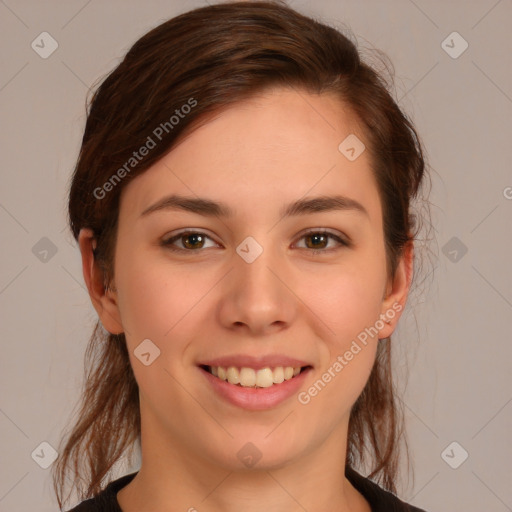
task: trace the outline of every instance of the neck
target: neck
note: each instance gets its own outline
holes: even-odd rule
[[[142,458],[141,468],[135,478],[117,494],[117,498],[123,512],[149,512],[157,510],[180,510],[192,512],[233,512],[241,510],[245,512],[261,512],[262,508],[267,512],[297,511],[320,512],[370,512],[369,505],[345,478],[346,426],[342,431],[333,431],[323,444],[290,462],[261,460],[252,467],[243,469],[220,465],[192,449],[187,450],[183,444],[154,442],[163,434],[142,428],[146,435],[141,438]],[[333,458],[333,453],[340,454]]]

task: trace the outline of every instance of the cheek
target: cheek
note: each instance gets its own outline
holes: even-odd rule
[[[351,273],[347,274],[339,273],[338,278],[325,282],[324,293],[315,295],[311,309],[318,312],[321,319],[329,328],[322,328],[317,343],[317,353],[321,355],[321,361],[315,377],[307,388],[298,396],[298,400],[305,408],[304,422],[313,433],[318,428],[328,430],[334,424],[342,424],[367,382],[373,367],[379,341],[376,323],[379,318],[381,299],[381,287],[372,282],[368,274]],[[317,417],[323,417],[324,426],[318,427]]]
[[[343,349],[348,341],[354,338],[366,328],[374,326],[379,317],[386,280],[386,273],[384,255],[376,252],[367,251],[367,253],[354,254],[338,265],[321,268],[315,273],[308,272],[303,280],[301,295],[307,298],[307,303],[311,308],[328,327],[329,338],[338,349]]]
[[[181,363],[191,340],[191,333],[197,325],[194,308],[206,294],[209,288],[207,280],[195,280],[179,269],[155,262],[148,264],[149,259],[133,257],[119,264],[117,275],[119,295],[119,305],[123,325],[126,326],[125,332],[130,361],[141,393],[156,412],[162,400],[171,408],[183,408],[186,404],[180,402],[180,390],[173,376],[181,379],[182,373]],[[147,367],[136,355],[147,351],[158,356]],[[148,338],[158,349],[146,344],[150,348],[143,351],[137,347]]]
[[[206,292],[207,287],[204,282],[187,281],[180,269],[155,262],[149,263],[150,259],[141,254],[140,256],[133,255],[119,262],[116,277],[119,293],[119,307],[123,324],[126,328],[127,339],[130,345],[136,345],[146,338],[153,340],[161,349],[179,326],[179,322]]]
[[[322,394],[322,398],[317,401],[318,407],[331,406],[341,414],[355,402],[365,385],[374,363],[378,342],[378,332],[382,327],[379,321],[383,292],[386,280],[384,253],[368,251],[350,259],[350,264],[333,267],[327,271],[324,269],[315,276],[310,274],[304,282],[302,293],[309,298],[308,305],[318,316],[326,326],[319,335],[318,351],[322,354],[320,379],[308,395],[311,397]]]

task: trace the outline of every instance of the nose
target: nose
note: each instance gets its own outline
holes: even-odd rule
[[[271,249],[270,236],[260,235],[259,242],[254,238],[241,243],[237,248],[237,252],[233,256],[233,268],[226,277],[222,290],[220,305],[220,315],[221,321],[226,328],[245,331],[245,335],[251,334],[260,336],[282,329],[288,328],[293,322],[297,314],[297,297],[294,292],[294,279],[283,255],[277,249]]]

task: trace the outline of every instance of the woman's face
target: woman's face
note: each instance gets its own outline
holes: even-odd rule
[[[100,314],[104,326],[113,333],[121,329],[112,319],[117,317],[125,331],[131,362],[140,391],[143,445],[231,469],[249,467],[258,459],[258,467],[277,467],[327,448],[344,450],[350,409],[366,384],[374,361],[379,338],[390,336],[405,300],[408,286],[400,266],[395,284],[387,279],[381,203],[367,153],[353,137],[366,142],[352,115],[332,95],[313,95],[284,88],[273,90],[230,108],[192,134],[157,163],[126,186],[121,197],[115,261],[115,298]],[[237,376],[250,385],[257,370],[269,367],[257,376],[262,387],[244,387],[221,380],[201,366],[243,367]],[[164,200],[170,196],[183,196],[193,202],[203,199],[209,202],[201,208],[180,208]],[[269,385],[290,370],[274,370],[278,367],[307,367],[303,372],[289,380]],[[309,201],[321,197],[327,204],[316,203]],[[230,378],[236,382],[237,372],[231,369]],[[297,201],[305,205],[290,209]]]

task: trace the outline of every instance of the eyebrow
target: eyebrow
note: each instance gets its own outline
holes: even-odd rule
[[[153,212],[164,210],[182,210],[205,216],[230,218],[235,216],[236,212],[226,204],[205,198],[181,196],[174,193],[159,200],[145,209],[140,216],[143,217]],[[368,212],[362,204],[351,198],[340,195],[333,196],[320,196],[312,198],[300,199],[289,204],[282,208],[279,215],[284,218],[327,211],[354,211],[365,215],[369,218]]]

